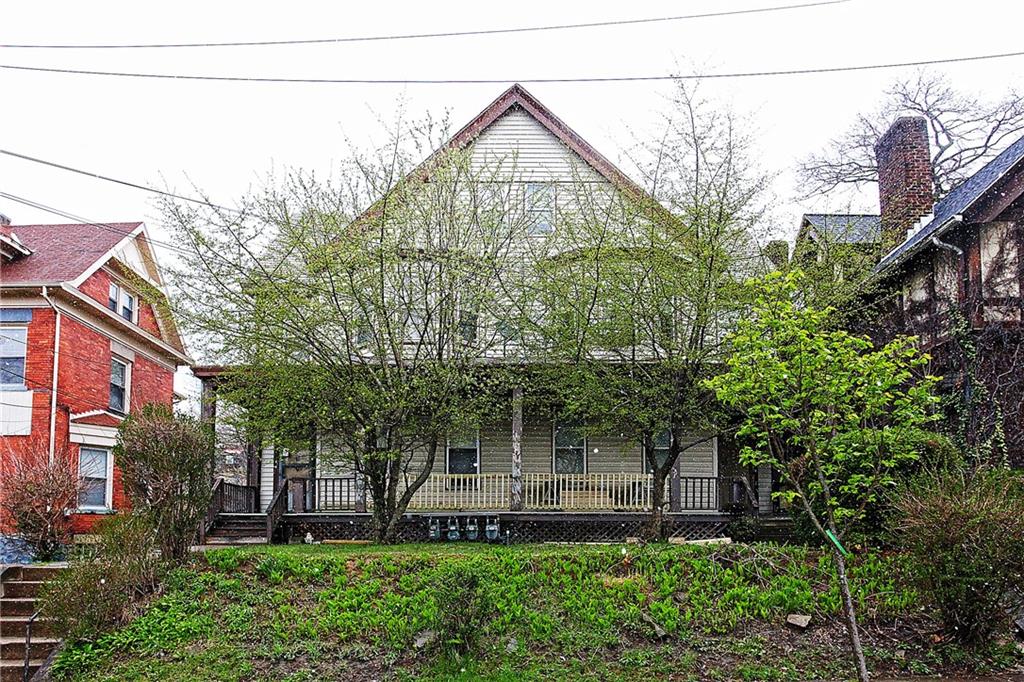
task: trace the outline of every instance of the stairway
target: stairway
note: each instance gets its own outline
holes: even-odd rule
[[[31,617],[38,609],[37,598],[43,585],[56,576],[62,568],[55,566],[9,566],[0,573],[0,682],[20,682],[23,678],[26,647],[26,627]],[[51,622],[42,615],[32,623],[32,634],[29,648],[29,676],[35,673],[59,642],[53,635]]]
[[[266,528],[267,518],[266,514],[254,513],[227,513],[223,512],[218,514],[211,529],[207,532],[206,543],[227,545],[242,544],[266,544]]]

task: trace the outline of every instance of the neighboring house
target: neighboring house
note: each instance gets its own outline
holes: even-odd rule
[[[957,393],[974,407],[948,416],[963,420],[964,436],[975,443],[1004,441],[1011,462],[1024,466],[1024,345],[1022,339],[1024,268],[1024,138],[1018,140],[941,200],[934,202],[928,133],[924,118],[899,118],[877,144],[881,216],[805,216],[796,250],[814,251],[815,236],[843,224],[850,225],[851,243],[869,245],[871,241],[880,241],[879,260],[872,269],[871,296],[877,297],[882,313],[869,329],[879,341],[898,333],[915,334],[933,359],[930,372],[944,377],[943,390]]]
[[[814,262],[856,260],[870,261],[872,265],[877,262],[881,228],[881,220],[879,215],[869,214],[806,214],[802,217],[794,252],[794,259],[802,264]],[[842,276],[841,272],[836,274]]]
[[[168,309],[163,283],[146,228],[142,223],[13,225],[5,217],[0,222],[0,474],[18,457],[70,456],[83,484],[73,522],[77,532],[88,532],[100,515],[112,513],[126,506],[119,470],[112,454],[118,426],[127,414],[150,402],[172,406],[174,370],[190,362]]]
[[[451,435],[428,480],[416,493],[408,509],[421,523],[406,536],[425,539],[425,518],[456,514],[498,517],[515,525],[522,538],[587,540],[635,535],[650,505],[651,478],[639,443],[622,438],[589,436],[576,425],[554,421],[546,414],[523,413],[522,400],[506,416],[469,433]],[[640,196],[645,192],[527,91],[517,84],[501,95],[448,141],[450,147],[470,150],[474,167],[506,164],[514,157],[514,176],[507,181],[518,184],[534,220],[530,236],[554,235],[559,226],[552,198],[559,195],[558,187],[581,181]],[[265,511],[286,479],[290,484],[288,513],[283,520],[287,535],[353,537],[365,532],[367,500],[360,481],[342,457],[334,455],[322,440],[315,454],[289,453],[270,447],[255,451],[246,484],[258,489],[257,502],[246,511]],[[670,511],[688,523],[708,523],[709,533],[719,532],[727,519],[722,513],[737,499],[743,505],[745,490],[733,486],[734,477],[750,480],[731,441],[723,441],[711,434],[692,433],[687,439],[696,444],[682,454],[668,482]],[[211,394],[222,367],[196,367],[194,371],[204,382],[208,417],[216,404]],[[560,535],[545,525],[575,517],[575,530]],[[657,447],[668,449],[667,433],[657,438]],[[522,500],[513,500],[512,489],[522,490]],[[767,499],[761,499],[764,510],[771,507]]]

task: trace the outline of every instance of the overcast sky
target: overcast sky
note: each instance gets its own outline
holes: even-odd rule
[[[842,4],[769,13],[650,24],[533,33],[308,46],[143,50],[33,50],[0,48],[0,64],[188,74],[342,78],[483,78],[508,80],[505,85],[323,85],[211,83],[0,71],[0,147],[127,180],[190,192],[194,183],[219,203],[229,205],[273,170],[295,167],[330,174],[347,151],[346,136],[362,145],[381,140],[383,121],[392,121],[400,100],[414,113],[449,111],[455,127],[463,125],[513,81],[533,78],[649,75],[701,69],[712,72],[759,71],[934,59],[1023,50],[1024,5],[1011,0],[850,0]],[[119,43],[297,39],[466,30],[663,16],[801,3],[809,0],[691,0],[620,3],[518,0],[514,2],[220,2],[181,0],[159,4],[134,2],[4,3],[0,43]],[[777,172],[778,230],[792,234],[803,210],[846,207],[794,202],[793,165],[847,127],[858,111],[873,108],[887,85],[910,69],[705,81],[705,93],[751,115],[765,170]],[[653,132],[672,86],[664,82],[592,84],[526,84],[527,88],[607,157],[618,161],[635,137]],[[0,189],[96,221],[146,220],[155,239],[164,239],[153,197],[141,192],[0,156]],[[959,87],[985,98],[1001,97],[1011,86],[1024,93],[1024,57],[939,67]],[[64,221],[0,198],[0,211],[19,223]],[[854,208],[878,210],[870,193]]]

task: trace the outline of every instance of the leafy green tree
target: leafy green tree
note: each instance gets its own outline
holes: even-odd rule
[[[800,505],[824,542],[832,548],[850,639],[861,680],[868,677],[846,570],[843,534],[894,480],[899,465],[918,458],[912,435],[934,419],[934,377],[918,375],[927,358],[916,351],[913,338],[899,338],[877,350],[869,340],[832,328],[829,311],[799,307],[793,300],[801,274],[796,271],[785,275],[776,272],[757,283],[753,316],[740,322],[731,342],[733,351],[727,360],[727,371],[706,382],[722,402],[746,414],[738,435],[749,443],[741,450],[741,461],[752,466],[768,464],[778,471],[786,488],[777,495],[789,503]]]
[[[482,169],[473,165],[470,151],[445,148],[419,166],[414,159],[428,143],[421,128],[412,125],[376,154],[352,156],[339,183],[325,184],[306,176],[293,176],[283,187],[251,200],[244,217],[169,207],[169,219],[191,251],[177,279],[182,317],[195,335],[214,340],[207,350],[211,358],[234,367],[222,396],[247,408],[247,427],[276,443],[318,451],[322,472],[333,462],[366,482],[378,541],[395,541],[400,520],[416,491],[427,481],[448,435],[476,426],[507,391],[487,368],[508,342],[508,292],[522,285],[529,257],[516,246],[527,242],[524,204],[516,184],[504,181],[515,163]]]
[[[764,210],[765,176],[757,171],[751,144],[734,114],[699,96],[696,87],[679,85],[666,118],[666,129],[656,143],[645,146],[638,165],[649,190],[645,196],[603,193],[579,182],[565,202],[551,256],[537,261],[538,339],[551,361],[540,372],[563,415],[586,425],[586,429],[642,444],[648,470],[654,475],[650,536],[664,534],[665,480],[687,450],[722,433],[731,422],[704,383],[723,359],[723,340],[748,303],[741,282],[764,267],[755,231]]]

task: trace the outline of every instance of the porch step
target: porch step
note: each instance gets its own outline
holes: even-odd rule
[[[11,598],[5,597],[0,599],[0,612],[5,616],[30,616],[36,611],[36,600],[33,598]]]
[[[26,647],[23,633],[18,637],[0,637],[0,660],[24,660]],[[45,659],[60,641],[54,638],[37,636],[33,625],[33,636],[29,646],[31,659]]]
[[[39,596],[42,588],[46,583],[46,581],[38,581],[18,580],[6,581],[5,579],[2,589],[2,596],[5,598],[34,598]]]
[[[7,615],[6,613],[0,617],[0,639],[4,638],[15,637],[19,638],[24,637],[29,616],[19,616]],[[37,635],[40,637],[50,637],[53,633],[53,621],[41,616],[34,621],[32,626],[33,640]]]
[[[3,573],[3,582],[28,581],[39,581],[44,582],[57,576],[66,566],[55,563],[54,565],[38,565],[8,566]]]
[[[238,545],[261,544],[266,544],[266,539],[265,534],[260,536],[253,535],[227,536],[207,535],[206,543],[210,545]]]
[[[24,673],[24,661],[5,661],[0,661],[0,682],[22,682]],[[33,676],[43,664],[46,659],[34,659],[29,661],[29,677]]]

